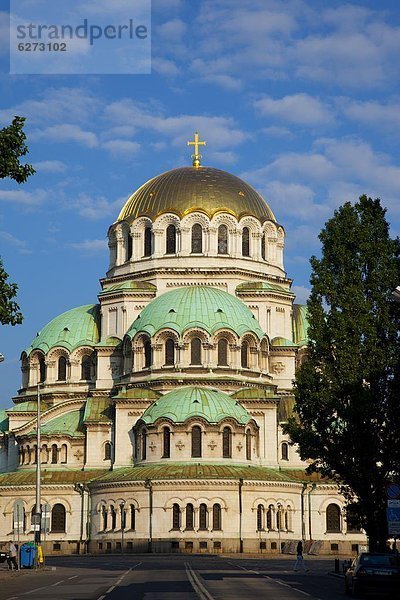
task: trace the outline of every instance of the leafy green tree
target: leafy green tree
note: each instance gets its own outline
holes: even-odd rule
[[[0,130],[0,179],[9,178],[13,179],[19,184],[25,182],[35,171],[30,164],[21,164],[20,158],[28,153],[28,149],[25,142],[26,136],[23,130],[25,118],[16,116],[10,125]],[[8,275],[5,271],[0,258],[0,323],[13,325],[21,323],[23,318],[18,306],[14,299],[18,289],[16,284],[8,283]]]
[[[310,459],[309,472],[316,471],[336,481],[347,500],[352,514],[356,513],[368,536],[371,550],[383,549],[388,536],[386,516],[386,485],[392,481],[399,481],[400,457],[400,304],[395,302],[392,292],[400,282],[400,240],[390,238],[389,227],[379,200],[362,196],[355,205],[345,203],[326,224],[319,237],[322,243],[322,258],[312,257],[311,294],[308,302],[309,322],[309,340],[308,355],[297,371],[295,383],[295,415],[289,420],[286,429],[294,443],[298,444],[302,460]]]
[[[0,178],[9,178],[13,179],[18,183],[24,183],[35,171],[33,167],[29,164],[20,164],[20,158],[28,153],[28,148],[25,142],[26,136],[23,129],[26,118],[15,116],[10,126],[0,129]]]

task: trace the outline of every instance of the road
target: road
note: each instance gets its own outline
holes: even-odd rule
[[[97,556],[52,557],[48,559],[46,572],[25,571],[8,575],[0,580],[0,597],[5,600],[196,600],[243,600],[263,598],[270,600],[303,600],[307,598],[318,600],[333,600],[344,598],[343,581],[327,574],[333,567],[333,558],[306,561],[310,572],[293,572],[293,559],[279,558],[261,558],[251,559],[240,557],[229,558],[205,555],[105,555]]]

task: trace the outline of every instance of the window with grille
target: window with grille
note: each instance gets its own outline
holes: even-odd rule
[[[166,234],[166,254],[175,254],[176,252],[176,229],[175,225],[171,224],[167,227]]]
[[[110,508],[111,524],[111,528],[112,530],[116,529],[116,519],[117,515],[114,506],[111,506]]]
[[[86,355],[82,358],[81,367],[81,379],[87,381],[91,380],[91,369],[92,361],[91,357]]]
[[[220,504],[214,504],[213,507],[213,530],[221,530],[222,528],[221,513],[221,508]]]
[[[201,365],[201,340],[198,338],[193,338],[191,341],[191,365]]]
[[[264,518],[264,506],[261,504],[259,504],[257,508],[257,531],[261,531],[264,530],[264,522],[263,524]]]
[[[175,531],[176,530],[180,529],[181,517],[180,509],[179,505],[175,503],[174,505],[173,503],[172,527]]]
[[[250,235],[249,228],[245,227],[244,227],[242,231],[242,255],[247,257],[250,256]]]
[[[147,257],[152,255],[152,232],[150,227],[146,227],[144,231],[144,256]]]
[[[245,341],[243,341],[241,347],[241,364],[242,368],[248,368],[248,343]]]
[[[172,338],[168,338],[165,343],[165,365],[169,366],[173,366],[175,363],[175,343],[173,339]]]
[[[272,505],[269,505],[266,516],[266,527],[268,531],[272,530],[273,526],[272,527],[273,520],[272,522],[273,514],[273,509]]]
[[[135,530],[136,526],[136,510],[134,505],[132,503],[130,506],[130,528],[131,530]]]
[[[202,530],[206,530],[207,528],[207,508],[206,504],[202,503],[199,508],[199,529]]]
[[[245,435],[246,441],[246,460],[251,460],[251,434],[250,430],[247,430]]]
[[[56,444],[53,444],[51,447],[51,463],[53,464],[57,464],[58,460],[58,448]]]
[[[231,458],[232,454],[232,432],[230,428],[228,427],[224,427],[222,436],[223,442],[223,458]]]
[[[40,357],[39,360],[39,383],[42,383],[46,381],[46,365],[44,357]]]
[[[326,510],[326,526],[327,532],[341,532],[341,521],[340,508],[337,504],[329,504]]]
[[[57,377],[58,381],[64,381],[66,380],[67,368],[67,361],[65,357],[61,355],[58,360],[58,373]]]
[[[111,444],[110,442],[106,442],[104,448],[104,460],[111,460],[111,448],[112,450]]]
[[[51,514],[51,533],[61,533],[65,532],[66,526],[66,513],[65,508],[62,504],[58,503],[53,506]]]
[[[193,426],[192,431],[192,449],[191,456],[194,458],[200,458],[202,455],[202,432],[200,427],[198,426]]]
[[[288,445],[285,441],[281,446],[281,459],[283,460],[287,460],[289,459],[288,452]]]
[[[227,254],[228,252],[228,230],[226,225],[220,225],[218,229],[218,254]]]
[[[266,237],[264,233],[261,238],[261,255],[263,260],[265,260],[266,256],[265,247],[266,241]]]
[[[163,431],[163,452],[162,457],[165,458],[170,458],[170,441],[171,433],[169,428],[164,426]]]
[[[193,504],[189,503],[186,506],[186,529],[191,530],[194,528],[194,509]]]
[[[105,531],[107,530],[108,522],[108,515],[107,508],[104,506],[102,506],[102,511],[101,509],[102,515],[102,527],[103,531]]]
[[[191,253],[200,254],[202,253],[202,228],[200,224],[196,224],[192,226],[191,247]]]
[[[218,341],[218,345],[217,349],[218,353],[218,366],[227,366],[228,364],[228,343],[226,339],[223,338]]]

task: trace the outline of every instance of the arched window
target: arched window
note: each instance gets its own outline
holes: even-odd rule
[[[170,224],[167,228],[166,233],[166,254],[175,254],[176,252],[176,228],[174,224]]]
[[[62,464],[66,464],[67,462],[67,445],[63,443],[60,449],[60,461]]]
[[[124,374],[127,374],[131,372],[133,366],[132,353],[132,343],[130,339],[126,338],[124,342],[124,351],[123,349],[124,357]]]
[[[162,457],[165,458],[170,458],[170,441],[171,433],[169,427],[164,427],[163,430],[163,452]]]
[[[252,443],[251,436],[251,431],[248,429],[246,432],[245,436],[246,440],[246,460],[251,460],[251,453],[252,455],[251,448],[251,441]]]
[[[144,368],[148,368],[151,367],[152,363],[152,349],[150,340],[145,340],[144,343],[144,357],[145,359]]]
[[[332,503],[327,506],[326,513],[326,528],[327,532],[336,533],[341,531],[341,518],[340,507],[336,504]]]
[[[66,529],[66,513],[65,508],[62,504],[58,503],[53,506],[51,513],[51,533],[64,533]]]
[[[186,506],[186,529],[189,530],[193,530],[194,528],[194,509],[193,504],[189,503]]]
[[[46,381],[46,365],[44,357],[40,357],[39,360],[39,383],[42,383]]]
[[[58,460],[58,448],[56,444],[53,444],[51,447],[51,463],[53,464],[57,464]]]
[[[261,238],[261,256],[264,261],[266,257],[265,247],[266,241],[266,237],[264,233]]]
[[[200,224],[194,224],[192,228],[191,245],[191,253],[200,254],[202,253],[202,228]]]
[[[269,531],[273,529],[273,518],[274,510],[273,505],[269,505],[268,508],[266,518],[266,526]]]
[[[222,224],[218,228],[218,254],[227,254],[228,252],[228,231],[227,226]]]
[[[134,505],[132,503],[130,506],[130,529],[134,531],[136,527],[136,510]]]
[[[244,368],[248,368],[248,342],[244,341],[243,340],[241,347],[241,367]]]
[[[281,459],[286,461],[290,459],[289,458],[288,453],[289,453],[288,448],[288,443],[284,442],[281,446]]]
[[[280,531],[282,530],[282,508],[279,504],[278,507],[276,515],[277,530]]]
[[[108,514],[106,506],[103,505],[101,509],[102,521],[102,530],[105,531],[107,530],[108,522]]]
[[[168,338],[165,343],[165,365],[168,366],[173,366],[175,363],[175,343],[173,339],[172,338]]]
[[[86,355],[82,357],[81,368],[81,380],[88,381],[92,380],[91,366],[92,368],[92,360],[91,356],[87,355]]]
[[[257,507],[257,531],[263,531],[264,529],[264,506],[261,504],[260,503]]]
[[[41,455],[41,461],[43,464],[47,464],[49,459],[49,452],[47,444],[45,444],[42,446]]]
[[[152,255],[152,232],[150,227],[146,227],[144,231],[144,256],[147,257]]]
[[[141,456],[142,460],[145,460],[147,455],[147,432],[144,428],[142,431],[142,451]]]
[[[218,366],[227,366],[228,364],[228,343],[226,339],[222,338],[218,341],[217,353],[218,351]]]
[[[111,455],[112,447],[111,442],[106,442],[104,446],[104,460],[111,460]]]
[[[191,454],[192,458],[200,458],[202,455],[202,432],[200,427],[198,426],[193,426],[192,431],[192,445]]]
[[[111,523],[111,529],[114,530],[116,529],[116,519],[117,515],[116,510],[114,506],[112,506],[110,507]]]
[[[250,256],[250,234],[249,229],[250,228],[244,227],[242,231],[242,256],[246,256],[246,257]]]
[[[28,445],[26,446],[25,459],[25,464],[30,464],[31,459],[31,455],[30,446]]]
[[[191,340],[191,365],[200,365],[202,364],[201,359],[201,340],[196,337]]]
[[[223,445],[223,458],[231,458],[232,456],[232,432],[230,428],[228,427],[224,427],[222,435]]]
[[[214,504],[213,507],[213,530],[220,530],[222,529],[221,516],[221,508],[220,504]]]
[[[175,530],[179,530],[181,525],[181,516],[179,504],[175,503],[173,504],[172,519],[172,529]]]
[[[57,380],[60,381],[64,381],[66,380],[67,370],[67,361],[65,357],[61,355],[58,360],[58,369]]]
[[[199,530],[206,530],[207,528],[207,508],[206,504],[202,503],[199,508]]]
[[[37,450],[37,446],[36,443],[33,447],[34,459],[34,464],[37,464],[38,454]]]
[[[130,260],[132,256],[133,252],[133,248],[132,239],[130,232],[128,231],[127,237],[126,256],[126,260]]]

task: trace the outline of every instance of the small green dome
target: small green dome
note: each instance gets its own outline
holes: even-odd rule
[[[48,323],[38,334],[26,351],[27,356],[34,350],[41,350],[46,354],[51,348],[59,346],[71,351],[80,346],[93,346],[99,342],[100,337],[99,333],[100,329],[100,306],[91,304],[72,309],[58,316]]]
[[[226,292],[213,287],[202,286],[180,288],[167,292],[151,301],[144,309],[128,330],[127,334],[132,338],[139,332],[145,332],[152,336],[161,329],[167,328],[176,331],[179,335],[190,328],[200,328],[212,334],[221,329],[229,329],[235,332],[240,336],[248,332],[254,333],[258,338],[262,338],[264,334],[259,324],[248,307],[236,297]]]
[[[271,341],[271,346],[274,347],[297,347],[297,344],[286,338],[278,336],[278,337],[273,338]]]
[[[201,417],[210,423],[218,423],[225,418],[234,418],[239,424],[246,425],[251,419],[250,414],[236,401],[227,394],[213,389],[194,387],[185,387],[169,393],[154,402],[144,413],[140,419],[147,424],[152,424],[161,418],[167,418],[176,423],[184,423],[188,418],[195,417]]]
[[[307,305],[295,304],[293,306],[293,338],[299,346],[304,346],[308,344],[308,330],[309,326]]]

